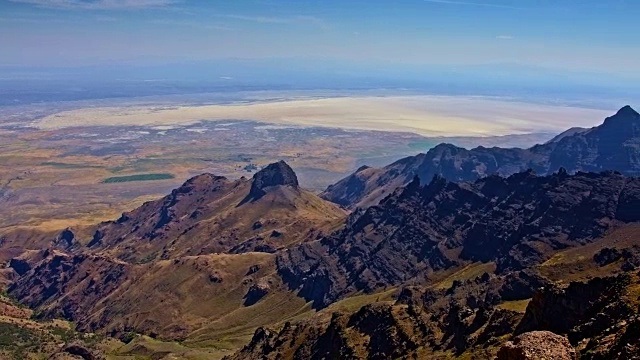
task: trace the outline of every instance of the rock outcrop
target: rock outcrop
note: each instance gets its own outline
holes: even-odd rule
[[[519,334],[534,330],[546,330],[567,336],[570,343],[579,350],[581,359],[631,359],[640,358],[640,318],[638,314],[640,307],[638,292],[640,288],[640,274],[627,274],[593,279],[585,283],[575,282],[564,288],[548,286],[536,293],[528,306],[525,314],[514,333]]]
[[[254,174],[250,190],[248,195],[246,201],[252,200],[253,201],[265,195],[268,188],[276,186],[289,186],[295,188],[299,186],[298,180],[296,175],[292,168],[284,161],[280,161],[271,164]]]
[[[586,283],[574,282],[565,288],[550,285],[542,289],[533,296],[526,313],[516,332],[521,333],[534,330],[547,330],[560,334],[569,334],[569,339],[575,345],[581,340],[603,331],[620,320],[632,316],[635,311],[628,303],[620,301],[620,297],[631,282],[631,277],[627,275],[620,275],[612,278],[596,278]],[[584,322],[595,317],[599,318],[585,327]],[[597,315],[611,313],[606,317]]]
[[[105,360],[106,356],[102,352],[95,350],[91,349],[85,344],[79,341],[75,341],[64,345],[62,349],[57,353],[52,355],[49,359],[52,360],[61,360],[70,357],[74,359],[93,360]]]
[[[545,359],[552,360],[577,360],[576,351],[565,337],[560,336],[548,331],[533,331],[519,335],[512,340],[504,344],[499,351],[496,360],[540,360]]]
[[[334,358],[367,359],[415,358],[419,359],[465,357],[502,360],[579,359],[635,359],[640,357],[640,321],[637,292],[640,287],[640,276],[623,275],[594,279],[585,283],[574,283],[563,289],[547,283],[538,291],[532,288],[540,285],[533,274],[520,273],[503,276],[486,274],[464,281],[454,281],[450,288],[436,289],[417,286],[402,288],[395,304],[377,303],[366,305],[353,313],[335,312],[329,317],[325,314],[306,320],[286,324],[279,330],[259,328],[250,343],[226,360],[252,359],[325,359]],[[525,314],[502,307],[505,301],[528,296],[534,294]],[[510,292],[514,283],[524,284],[516,294]],[[504,344],[504,338],[513,338]]]
[[[79,245],[74,232],[70,228],[66,228],[58,235],[54,241],[54,245],[67,250]]]
[[[98,351],[90,349],[84,344],[76,341],[71,343],[64,346],[63,351],[70,354],[79,356],[86,360],[101,360],[105,359],[105,355]]]
[[[640,232],[640,179],[615,172],[569,174],[565,169],[543,177],[526,170],[506,177],[492,175],[470,182],[453,182],[437,175],[426,185],[418,177],[385,197],[378,205],[353,211],[345,220],[341,209],[301,189],[287,164],[277,162],[252,179],[231,180],[206,174],[193,178],[167,196],[98,226],[91,245],[53,246],[46,250],[25,253],[9,264],[14,279],[8,293],[34,309],[37,318],[63,317],[74,321],[78,330],[124,337],[133,332],[161,339],[184,340],[195,334],[226,337],[231,329],[259,328],[250,343],[228,359],[357,359],[478,357],[494,358],[505,339],[514,339],[504,347],[501,357],[572,356],[571,345],[583,359],[631,359],[638,356],[640,274],[635,269],[640,251],[635,240]],[[306,316],[308,300],[319,312],[301,321],[281,322]],[[535,346],[537,340],[553,345],[548,348]],[[550,331],[565,339],[536,331]]]
[[[249,306],[253,305],[259,301],[267,295],[271,290],[270,284],[266,281],[261,281],[252,285],[247,292],[244,297],[244,306]]]

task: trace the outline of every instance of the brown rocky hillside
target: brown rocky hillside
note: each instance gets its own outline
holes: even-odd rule
[[[271,253],[297,242],[313,239],[339,222],[346,215],[338,207],[299,187],[296,175],[286,163],[281,162],[270,165],[254,175],[253,179],[242,178],[235,181],[209,174],[199,175],[189,180],[164,198],[146,203],[139,208],[124,214],[116,221],[104,223],[98,228],[88,246],[93,251],[99,251],[129,262],[147,262],[157,259],[168,259],[180,256],[218,253],[267,252]]]
[[[238,350],[230,359],[294,359],[493,358],[505,341],[531,331],[547,330],[565,338],[579,354],[590,359],[625,358],[637,355],[636,337],[640,282],[640,179],[613,172],[569,174],[565,171],[542,177],[527,171],[506,177],[490,176],[471,182],[451,182],[437,176],[424,186],[418,178],[386,197],[380,204],[345,216],[342,210],[299,187],[294,173],[283,163],[275,163],[249,179],[233,181],[207,174],[195,177],[169,195],[123,215],[118,221],[100,224],[87,246],[69,229],[52,239],[48,249],[25,252],[9,261],[10,281],[9,294],[33,309],[35,319],[65,318],[77,324],[78,330],[127,338],[133,333],[147,334],[151,339],[177,341],[183,347],[205,347],[223,354]],[[180,357],[170,352],[132,347],[126,353]]]

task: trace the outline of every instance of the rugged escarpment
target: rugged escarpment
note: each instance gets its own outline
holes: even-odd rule
[[[572,283],[566,288],[549,286],[536,293],[529,304],[525,315],[516,329],[516,334],[533,330],[546,330],[567,336],[572,345],[580,350],[582,359],[630,359],[640,357],[640,277],[640,273],[632,274],[627,273],[616,276],[593,279],[585,283]]]
[[[134,274],[133,266],[122,262],[118,262],[106,257],[87,254],[72,255],[57,251],[47,252],[46,256],[8,288],[9,292],[23,303],[37,310],[41,318],[64,318],[72,320],[76,320],[89,313],[104,296],[113,292]]]
[[[285,324],[279,331],[259,327],[250,343],[228,359],[314,359],[337,358],[364,359],[417,358],[446,359],[459,356],[488,359],[522,360],[547,358],[574,360],[579,353],[581,359],[632,359],[640,356],[638,311],[640,282],[638,275],[622,275],[597,279],[584,283],[572,283],[565,289],[548,283],[543,290],[533,290],[537,283],[524,281],[525,286],[510,295],[526,296],[535,295],[524,311],[510,309],[512,301],[500,296],[514,290],[509,284],[515,279],[485,274],[474,279],[455,283],[448,288],[437,291],[415,287],[404,288],[395,303],[381,303],[365,306],[352,314],[334,313],[329,319],[321,318]],[[555,316],[555,332],[549,331],[548,316]],[[567,326],[560,325],[565,312],[570,318]],[[579,289],[589,295],[583,297],[576,296]],[[619,295],[612,299],[612,288]],[[521,275],[514,275],[520,281],[524,280]]]
[[[334,205],[299,187],[295,172],[283,161],[269,165],[255,174],[252,180],[242,178],[235,181],[210,174],[203,174],[190,179],[164,198],[146,203],[137,209],[123,214],[118,220],[105,223],[99,226],[88,246],[95,251],[106,252],[128,262],[148,262],[155,259],[166,259],[178,256],[229,252],[234,253],[253,251],[272,252],[296,242],[314,238],[345,216],[344,212]]]
[[[9,293],[23,303],[34,309],[40,319],[63,318],[76,322],[78,330],[120,336],[133,332],[141,333],[164,339],[185,339],[193,332],[213,323],[212,335],[218,332],[216,325],[223,328],[251,324],[256,327],[270,323],[297,310],[296,306],[303,306],[304,302],[291,293],[275,273],[274,255],[266,253],[217,254],[183,257],[140,264],[132,264],[108,257],[88,254],[67,254],[56,252],[50,254],[10,286]],[[290,304],[291,308],[281,309],[281,302]],[[252,316],[253,312],[261,312],[268,315]]]
[[[343,230],[328,237],[287,249],[278,256],[278,268],[283,279],[294,289],[300,289],[300,294],[320,308],[357,291],[369,292],[410,281],[426,282],[434,273],[470,262],[497,262],[499,273],[526,268],[544,261],[555,251],[584,244],[600,237],[610,229],[626,222],[640,221],[640,179],[626,177],[618,173],[579,173],[571,176],[562,170],[557,174],[541,177],[529,172],[519,173],[506,178],[491,176],[469,183],[455,183],[436,176],[428,185],[422,186],[417,178],[408,185],[385,199],[379,205],[351,214]]]
[[[223,177],[205,174],[190,179],[162,199],[149,202],[113,221],[100,224],[86,247],[81,245],[72,230],[66,230],[52,241],[48,250],[29,252],[12,259],[8,265],[14,280],[9,288],[11,294],[37,311],[41,318],[62,317],[75,322],[80,330],[120,335],[133,331],[170,339],[182,339],[210,322],[220,326],[258,326],[295,311],[296,307],[281,309],[281,303],[304,305],[304,301],[288,290],[276,273],[274,252],[296,243],[315,239],[343,221],[346,213],[336,206],[299,187],[294,173],[286,163],[280,162],[268,166],[250,179],[229,180]],[[273,315],[255,316],[250,314],[257,310]],[[260,190],[258,198],[251,194]]]
[[[206,174],[192,179],[163,199],[148,203],[113,222],[101,224],[88,247],[71,230],[51,239],[50,249],[22,254],[8,264],[14,273],[9,293],[34,309],[40,318],[63,317],[76,323],[79,330],[124,337],[134,331],[162,339],[240,347],[240,341],[257,328],[253,340],[231,359],[352,358],[356,359],[478,357],[491,359],[506,340],[533,331],[551,331],[565,338],[585,358],[604,359],[635,354],[639,292],[637,240],[640,228],[640,180],[614,172],[570,174],[562,169],[553,175],[536,176],[531,170],[506,177],[493,175],[471,182],[452,182],[436,175],[425,185],[417,177],[373,207],[357,210],[345,219],[342,210],[301,189],[282,163],[251,179],[230,180]],[[526,342],[513,338],[513,351],[525,349]],[[250,195],[258,178],[259,196]],[[325,231],[311,230],[305,220]]]
[[[435,174],[452,181],[471,181],[494,174],[506,176],[532,168],[539,175],[550,174],[564,167],[570,173],[579,171],[596,172],[607,170],[615,170],[629,176],[640,176],[640,115],[629,106],[625,106],[614,115],[606,119],[602,125],[589,129],[583,129],[565,132],[549,142],[526,149],[485,148],[480,147],[469,150],[449,144],[440,144],[426,153],[405,158],[382,168],[373,168],[359,169],[353,174],[326,189],[321,195],[325,199],[350,208],[374,205],[388,194],[398,188],[411,182],[414,176],[418,176],[422,181],[429,181]]]
[[[286,323],[279,331],[259,327],[250,343],[229,359],[316,359],[339,358],[362,359],[425,358],[437,358],[447,353],[460,355],[476,345],[481,348],[478,353],[492,353],[488,348],[499,343],[499,338],[509,334],[523,315],[515,311],[500,309],[495,306],[500,302],[499,292],[508,287],[506,279],[485,274],[481,277],[446,288],[426,291],[418,287],[407,287],[401,291],[395,303],[376,303],[364,306],[352,313],[336,312],[327,317],[322,316],[295,323]],[[526,297],[527,291],[519,295]]]

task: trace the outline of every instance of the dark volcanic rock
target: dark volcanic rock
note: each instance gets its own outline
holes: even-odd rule
[[[67,228],[61,232],[58,236],[55,241],[55,244],[59,246],[64,249],[69,249],[78,243],[77,242],[75,235],[71,229]]]
[[[516,334],[536,330],[547,330],[559,334],[568,334],[571,344],[576,344],[584,338],[589,338],[602,333],[620,320],[632,316],[635,310],[626,303],[620,301],[620,295],[624,293],[624,289],[629,286],[631,279],[628,275],[621,275],[614,277],[596,278],[586,283],[573,282],[566,288],[560,288],[553,286],[549,286],[536,293],[528,306],[524,317],[516,330]]]
[[[13,269],[19,276],[23,275],[29,271],[31,270],[31,265],[27,259],[17,258],[12,258],[9,263],[9,267]]]
[[[471,181],[494,174],[506,176],[529,169],[541,175],[557,172],[561,168],[565,168],[570,173],[581,171],[598,172],[606,170],[615,170],[630,176],[640,176],[640,115],[630,107],[626,106],[597,127],[566,132],[547,143],[527,149],[513,149],[479,147],[469,150],[449,144],[441,144],[431,149],[427,153],[405,158],[382,168],[361,168],[353,174],[328,187],[321,195],[323,198],[349,208],[374,205],[394,190],[409,183],[416,175],[425,183],[435,175],[439,175],[451,181]]]
[[[537,330],[547,330],[558,334],[567,335],[570,343],[578,348],[581,359],[640,359],[640,318],[638,314],[638,298],[635,294],[640,284],[638,275],[621,274],[616,276],[601,278],[595,278],[585,283],[572,283],[566,288],[551,286],[543,289],[533,297],[527,308],[526,312],[516,330],[516,334]]]
[[[285,162],[277,162],[256,173],[252,180],[240,179],[233,181],[223,177],[205,173],[192,178],[163,198],[147,202],[132,211],[124,213],[118,220],[100,223],[88,245],[91,251],[108,250],[121,260],[134,263],[147,263],[157,259],[169,259],[179,256],[218,253],[236,253],[258,251],[273,252],[294,242],[313,239],[327,227],[328,221],[341,219],[346,214],[338,206],[319,198],[314,194],[298,187],[296,175]]]
[[[23,303],[33,308],[37,308],[48,302],[56,301],[56,306],[42,309],[39,313],[40,318],[63,318],[75,321],[82,320],[98,300],[102,298],[103,294],[110,293],[125,281],[128,265],[116,262],[106,257],[86,254],[72,255],[54,252],[35,265],[8,288],[8,292]],[[87,279],[89,273],[94,274],[91,280]],[[79,324],[79,328],[87,324]]]
[[[68,354],[72,356],[76,356],[82,359],[87,360],[102,360],[106,359],[105,355],[99,351],[90,349],[83,343],[79,341],[74,341],[64,346],[59,354]],[[50,358],[54,359],[55,355]]]
[[[617,359],[621,360],[634,359],[640,359],[640,315],[636,317],[620,322],[610,331],[604,336],[591,339],[581,353],[580,359],[585,360],[606,360]]]
[[[244,306],[249,306],[253,305],[259,301],[267,295],[271,291],[270,285],[266,282],[260,282],[252,285],[247,292],[244,297]]]
[[[313,360],[330,359],[391,359],[412,355],[419,346],[426,345],[428,337],[421,318],[411,316],[406,309],[395,309],[390,305],[375,304],[366,306],[354,314],[334,313],[328,323],[323,322],[305,321],[294,324],[288,323],[278,332],[262,328],[257,329],[250,343],[234,355],[224,358],[228,360],[241,360],[309,359]]]
[[[497,262],[499,273],[527,268],[547,259],[553,251],[584,244],[600,237],[609,229],[627,221],[640,221],[640,179],[626,177],[618,173],[580,173],[573,175],[562,171],[553,175],[541,177],[527,171],[504,178],[494,175],[469,183],[454,183],[437,176],[427,185],[421,186],[417,178],[405,187],[384,199],[380,204],[351,214],[344,229],[319,241],[307,243],[289,249],[278,256],[278,271],[291,288],[300,289],[300,295],[314,302],[315,307],[323,307],[342,297],[357,291],[371,292],[385,287],[404,283],[410,279],[423,280],[432,272],[449,268],[464,261]],[[620,209],[621,198],[637,210],[632,214]],[[518,284],[514,281],[511,292],[517,293]]]
[[[250,266],[246,274],[247,275],[251,275],[257,273],[261,269],[260,265],[254,265]]]
[[[362,166],[356,170],[353,174],[343,179],[338,183],[331,185],[323,192],[322,197],[328,200],[343,206],[350,206],[359,202],[365,191],[367,191],[367,181],[376,170],[366,166]],[[384,182],[382,181],[377,184],[379,186],[383,186]]]
[[[12,258],[8,263],[9,267],[13,269],[19,276],[21,276],[27,273],[42,260],[50,255],[50,250],[41,250],[37,251],[28,251],[24,253],[17,257]]]
[[[265,194],[265,189],[275,186],[291,186],[297,188],[299,185],[297,177],[295,173],[287,163],[283,161],[278,161],[280,162],[270,164],[266,167],[255,174],[254,173],[251,189],[248,196],[248,199],[255,200],[261,197]]]
[[[598,265],[603,266],[610,264],[622,258],[622,252],[615,248],[604,248],[594,255],[594,260]]]
[[[639,275],[625,275],[592,280],[586,283],[573,283],[566,290],[550,286],[535,296],[524,314],[495,306],[502,301],[498,294],[503,285],[514,282],[509,276],[484,274],[474,279],[459,281],[448,289],[426,289],[415,286],[403,288],[396,304],[378,303],[367,305],[350,314],[339,312],[332,314],[330,320],[320,317],[286,324],[279,332],[259,328],[250,343],[226,360],[327,359],[413,359],[452,358],[465,354],[471,358],[487,359],[495,358],[497,351],[497,360],[546,359],[559,359],[574,360],[578,358],[593,360],[640,358],[640,318],[635,297],[620,296],[635,291],[640,284]],[[512,336],[518,323],[534,325],[523,333],[518,329],[512,340],[499,347],[506,337]],[[517,274],[514,279],[533,279],[533,275]]]
[[[451,350],[458,355],[470,348],[496,345],[498,340],[511,333],[523,315],[513,311],[495,308],[491,303],[500,284],[505,280],[501,277],[490,276],[490,279],[476,279],[462,282],[454,289],[437,291],[416,287],[406,287],[401,292],[400,298],[396,304],[382,303],[369,304],[350,314],[338,312],[332,314],[330,320],[316,319],[303,320],[292,324],[287,323],[280,332],[259,329],[250,343],[237,353],[227,359],[394,359],[423,359],[436,358],[431,354],[432,349]],[[484,298],[482,293],[491,294]]]

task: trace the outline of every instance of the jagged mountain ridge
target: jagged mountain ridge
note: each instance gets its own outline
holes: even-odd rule
[[[163,198],[148,202],[130,212],[124,213],[118,220],[100,224],[90,242],[85,246],[75,240],[72,230],[67,229],[52,242],[49,249],[29,252],[13,259],[9,265],[17,274],[8,291],[24,303],[36,309],[42,318],[64,317],[77,323],[79,329],[121,335],[131,331],[153,334],[166,339],[181,339],[204,327],[227,326],[257,326],[271,320],[274,313],[283,316],[296,311],[297,307],[282,308],[281,303],[304,305],[304,301],[288,290],[276,273],[274,252],[296,243],[315,239],[342,222],[346,215],[342,209],[299,187],[295,173],[285,162],[277,162],[266,167],[249,179],[242,178],[235,181],[210,174],[195,176]],[[173,316],[165,316],[168,307]],[[260,317],[252,312],[265,312]]]
[[[269,165],[255,174],[252,179],[243,178],[233,181],[223,177],[205,173],[192,178],[163,198],[146,203],[133,211],[125,213],[117,220],[104,223],[99,226],[88,246],[96,251],[106,252],[126,261],[142,262],[156,259],[166,259],[179,256],[217,253],[257,251],[272,252],[298,241],[315,238],[331,225],[345,216],[345,212],[334,205],[299,187],[295,172],[283,161]]]
[[[546,282],[544,289],[535,289],[541,283],[526,276],[515,279],[522,281],[515,290],[509,280],[485,274],[467,281],[455,283],[450,288],[438,291],[416,287],[405,287],[394,304],[369,304],[352,313],[334,313],[330,320],[316,319],[285,324],[279,331],[266,328],[258,328],[249,344],[225,360],[326,359],[338,358],[361,359],[449,359],[454,358],[493,359],[503,339],[530,331],[553,330],[564,343],[565,349],[574,354],[579,353],[581,359],[601,360],[610,359],[634,359],[640,357],[640,347],[637,340],[640,335],[640,318],[637,314],[638,299],[634,297],[640,287],[640,279],[637,274],[626,274],[594,279],[584,283],[571,283],[565,289]],[[523,296],[534,296],[524,312],[501,308],[502,293],[513,293]],[[552,355],[553,344],[543,342],[537,345],[540,354]],[[539,356],[531,356],[498,357],[502,359],[538,359]],[[566,317],[571,318],[570,322],[561,321]],[[549,321],[560,325],[550,325]]]
[[[282,246],[272,254],[236,247],[247,243],[241,240],[223,254],[189,254],[193,243],[205,246],[217,237],[174,238],[176,247],[165,259],[146,259],[150,247],[167,248],[166,240],[191,229],[193,212],[198,224],[206,219],[222,221],[231,215],[230,223],[251,231],[262,230],[266,223],[255,224],[253,214],[281,208],[297,216],[309,206],[292,176],[265,175],[252,196],[253,180],[241,179],[235,182],[208,174],[192,179],[163,199],[146,204],[118,221],[103,224],[99,230],[110,229],[87,247],[75,242],[67,230],[51,246],[74,245],[70,248],[29,256],[14,264],[21,274],[9,288],[11,294],[35,309],[45,318],[61,316],[76,322],[81,330],[120,335],[133,331],[173,340],[200,338],[205,334],[204,342],[225,337],[229,328],[248,330],[298,317],[308,299],[319,309],[358,293],[368,293],[392,287],[423,283],[428,287],[421,301],[413,302],[414,296],[403,291],[395,306],[386,302],[331,316],[330,323],[313,320],[301,327],[284,327],[276,337],[269,335],[265,344],[249,348],[240,358],[287,357],[298,350],[300,355],[350,356],[354,358],[386,358],[415,351],[420,357],[433,350],[458,353],[483,344],[495,344],[513,331],[522,317],[518,312],[497,308],[502,301],[521,301],[533,296],[535,290],[549,281],[529,271],[557,252],[597,240],[612,230],[640,220],[640,179],[627,177],[617,172],[569,174],[564,170],[550,176],[537,176],[528,171],[505,178],[495,175],[472,182],[454,183],[436,175],[426,186],[417,177],[376,206],[354,212],[346,221],[339,219],[333,224],[343,223],[344,228],[314,241],[317,233],[286,244],[281,233],[268,240]],[[497,263],[497,273],[464,282],[454,281],[446,292],[433,282],[450,272],[477,265],[493,274],[484,263]],[[604,264],[616,258],[615,250],[597,258]],[[281,164],[268,171],[282,171]],[[338,347],[326,345],[339,339]],[[155,236],[144,228],[160,231]],[[128,228],[136,236],[126,237]],[[285,340],[292,348],[282,348]],[[124,230],[124,238],[115,231]]]
[[[454,183],[436,175],[428,185],[421,186],[417,177],[409,184],[376,205],[350,215],[344,229],[320,240],[292,247],[278,254],[278,265],[281,276],[293,289],[300,289],[300,294],[321,308],[339,299],[359,291],[372,292],[387,286],[398,285],[415,278],[426,282],[432,273],[471,262],[497,262],[499,272],[526,268],[541,262],[560,249],[581,245],[598,238],[619,224],[640,221],[640,179],[627,177],[615,172],[570,174],[563,170],[550,176],[537,176],[530,172],[517,173],[506,178],[494,175],[471,182]]]
[[[557,172],[561,167],[572,173],[577,171],[596,172],[607,170],[615,170],[630,176],[640,176],[640,115],[629,106],[625,106],[614,115],[606,119],[602,125],[589,129],[570,129],[545,144],[537,145],[528,149],[510,148],[491,148],[479,147],[469,150],[449,144],[441,144],[424,153],[402,159],[382,168],[361,167],[353,174],[328,187],[320,196],[347,208],[363,207],[374,205],[398,187],[408,184],[417,175],[423,182],[427,182],[435,175],[440,175],[452,181],[470,181],[493,174],[499,174],[505,176],[530,169],[541,175]]]

